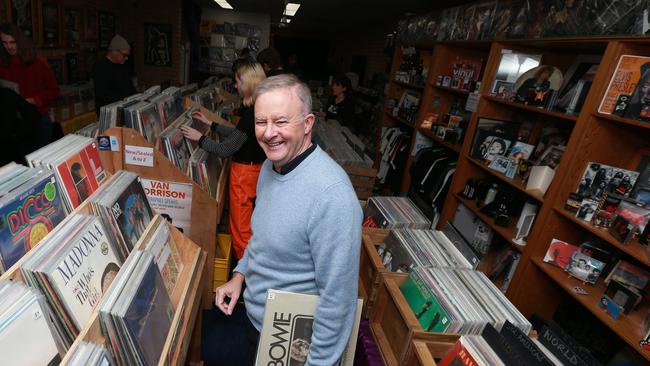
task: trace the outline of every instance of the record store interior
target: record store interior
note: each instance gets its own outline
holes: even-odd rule
[[[193,366],[306,365],[377,366],[526,365],[650,366],[650,2],[643,0],[454,0],[450,1],[290,0],[0,0],[0,307],[0,364],[15,366]]]

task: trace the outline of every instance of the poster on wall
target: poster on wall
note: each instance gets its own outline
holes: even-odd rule
[[[110,43],[111,38],[115,35],[115,18],[114,14],[100,11],[99,14],[99,29],[98,33],[99,39],[99,49],[107,49]]]
[[[172,66],[171,54],[172,34],[172,26],[169,24],[163,24],[145,23],[145,31],[144,48],[145,52],[144,63],[148,65],[159,66]]]
[[[78,46],[80,40],[81,24],[81,11],[76,8],[65,8],[64,13],[64,28],[65,42],[67,47],[74,48]]]
[[[30,0],[11,0],[11,19],[12,23],[18,26],[24,33],[27,37],[31,37],[33,39],[34,34],[34,30],[33,11],[32,4]]]
[[[97,18],[98,16],[96,8],[84,8],[84,41],[95,41],[97,38]]]
[[[141,178],[141,182],[151,206],[155,211],[166,219],[174,226],[186,235],[190,235],[191,223],[192,193],[192,184],[179,183]]]
[[[41,24],[43,45],[49,47],[55,47],[59,46],[60,40],[60,9],[57,4],[44,2],[41,9]]]

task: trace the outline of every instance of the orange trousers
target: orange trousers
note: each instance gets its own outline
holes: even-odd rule
[[[252,234],[251,227],[251,220],[256,194],[256,187],[259,174],[262,164],[245,164],[232,162],[230,170],[229,209],[229,227],[233,240],[233,246],[237,259],[241,259],[245,249]]]

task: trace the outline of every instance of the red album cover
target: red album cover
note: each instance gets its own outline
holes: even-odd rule
[[[650,57],[637,56],[631,55],[622,55],[619,61],[616,69],[611,78],[607,89],[605,93],[598,111],[599,113],[623,115],[627,106],[631,101],[634,92],[642,76],[642,66],[650,62]],[[625,103],[619,103],[619,97],[627,98]],[[623,110],[617,112],[616,108],[622,108]]]
[[[57,170],[64,188],[70,201],[72,208],[76,208],[89,196],[98,188],[100,183],[106,179],[106,174],[101,163],[95,144],[91,143],[79,151],[73,154],[66,160],[57,166]]]
[[[439,366],[477,366],[479,365],[472,356],[462,344],[460,339],[458,340],[455,345],[445,356],[441,361],[436,364]]]
[[[570,263],[573,253],[577,251],[578,247],[568,243],[555,239],[553,239],[546,254],[544,258],[544,262],[548,263],[553,264],[565,270]]]

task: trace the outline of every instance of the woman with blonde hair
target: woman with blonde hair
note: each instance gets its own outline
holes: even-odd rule
[[[233,239],[233,245],[236,257],[240,259],[243,255],[251,234],[250,222],[253,210],[258,176],[263,162],[267,157],[255,138],[254,123],[253,95],[256,88],[266,77],[263,68],[259,63],[247,61],[238,64],[235,76],[237,89],[242,99],[242,106],[239,111],[240,119],[235,129],[208,120],[202,112],[197,112],[191,115],[204,123],[211,125],[211,129],[219,134],[221,142],[216,142],[191,127],[185,126],[180,129],[185,137],[193,141],[198,141],[201,148],[220,157],[232,157],[230,172],[229,205],[229,226]]]

